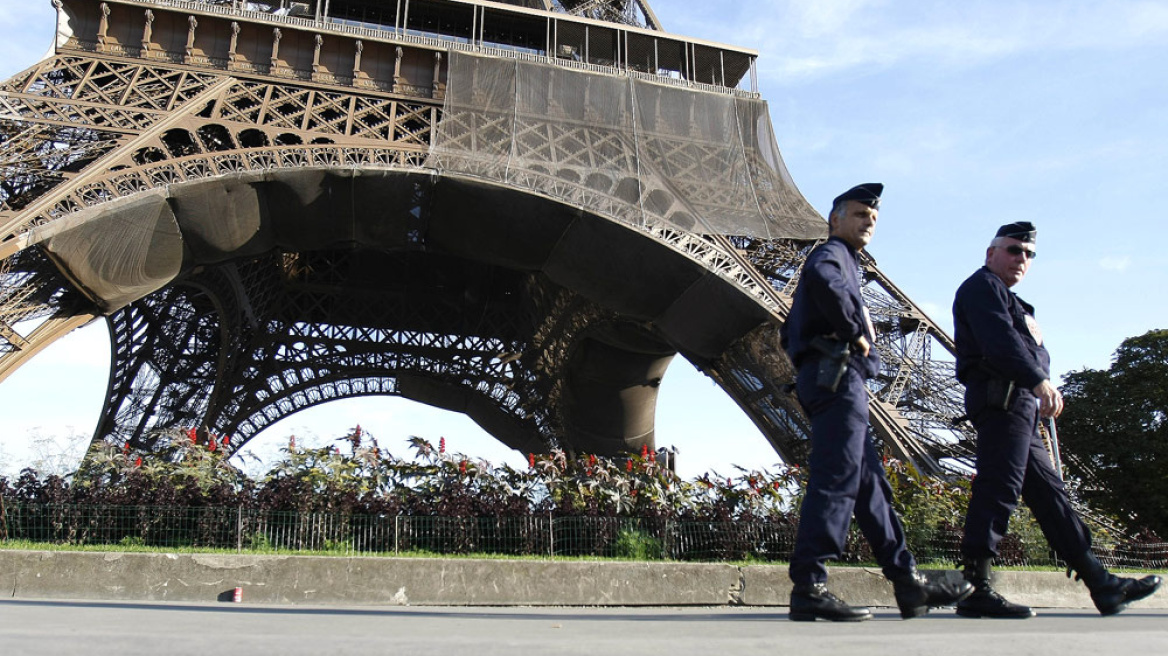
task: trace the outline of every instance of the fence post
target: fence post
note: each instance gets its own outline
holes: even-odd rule
[[[672,521],[667,518],[664,523],[664,533],[662,537],[662,559],[669,560],[670,546],[672,532],[671,527]]]
[[[400,514],[395,517],[394,528],[395,526],[394,535],[394,554],[399,556],[399,548],[400,526],[401,515]]]
[[[237,507],[237,553],[242,553],[242,504]]]
[[[554,543],[555,539],[554,532],[554,519],[551,511],[549,510],[548,514],[549,524],[549,557],[554,559],[555,555]]]

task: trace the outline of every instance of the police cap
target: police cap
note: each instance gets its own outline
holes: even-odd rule
[[[1030,222],[1024,221],[1020,221],[1001,226],[994,237],[1006,237],[1013,238],[1025,243],[1036,243],[1037,232],[1036,227]]]
[[[879,209],[880,198],[883,188],[883,183],[864,183],[855,186],[836,197],[833,201],[832,205],[833,209],[842,203],[850,200],[859,202],[875,209]]]

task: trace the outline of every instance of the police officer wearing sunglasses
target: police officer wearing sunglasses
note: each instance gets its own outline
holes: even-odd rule
[[[923,616],[930,607],[950,605],[972,591],[968,582],[930,582],[917,572],[914,558],[906,547],[902,526],[892,506],[892,491],[868,431],[869,397],[865,381],[879,373],[880,361],[874,345],[875,336],[861,292],[858,257],[874,234],[883,184],[870,183],[856,186],[834,199],[829,218],[830,238],[808,254],[782,334],[782,343],[797,369],[796,393],[811,422],[810,478],[801,508],[800,521],[790,567],[792,583],[789,618],[796,621],[862,621],[872,617],[868,608],[851,606],[828,590],[826,561],[841,557],[853,514],[886,577],[893,582],[893,592],[903,618]]]
[[[1117,577],[1109,573],[1092,553],[1090,532],[1070,504],[1063,482],[1054,469],[1039,432],[1039,418],[1056,418],[1063,409],[1062,396],[1050,381],[1050,360],[1032,306],[1011,291],[1026,275],[1036,256],[1036,227],[1027,221],[1001,226],[987,250],[985,264],[958,288],[953,306],[957,377],[966,386],[965,409],[977,432],[976,469],[962,543],[963,575],[974,587],[974,593],[956,605],[961,616],[1024,619],[1035,615],[1029,607],[1008,601],[990,586],[991,564],[1020,496],[1028,505],[1052,547],[1088,587],[1094,604],[1103,616],[1120,612],[1132,601],[1150,596],[1160,584],[1160,577],[1149,576],[1139,580]]]

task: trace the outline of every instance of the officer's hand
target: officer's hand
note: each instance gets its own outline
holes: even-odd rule
[[[1058,417],[1061,413],[1063,409],[1063,400],[1061,394],[1055,386],[1048,380],[1044,380],[1037,385],[1032,390],[1039,402],[1039,412],[1042,417]]]
[[[864,335],[860,335],[855,341],[854,344],[858,352],[864,357],[868,357],[871,349],[871,345]]]

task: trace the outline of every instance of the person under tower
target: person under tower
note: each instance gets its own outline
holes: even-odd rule
[[[966,386],[965,409],[977,432],[976,469],[961,547],[965,579],[974,586],[974,593],[957,604],[958,615],[977,618],[1029,618],[1035,614],[1029,607],[1008,601],[991,587],[991,564],[1020,496],[1027,503],[1049,543],[1089,589],[1094,604],[1103,616],[1121,612],[1129,603],[1152,595],[1162,582],[1157,575],[1136,580],[1111,575],[1092,552],[1090,531],[1072,507],[1060,475],[1054,470],[1039,431],[1040,418],[1056,419],[1063,409],[1063,397],[1050,380],[1050,359],[1032,306],[1011,291],[1026,276],[1036,256],[1037,229],[1029,222],[1017,222],[1001,226],[986,251],[985,264],[958,287],[953,306],[957,379]]]
[[[811,423],[810,475],[800,513],[800,520],[790,567],[791,591],[789,618],[796,621],[862,621],[872,617],[868,608],[851,606],[828,591],[826,561],[841,557],[853,515],[887,578],[892,580],[895,598],[903,619],[923,615],[932,607],[951,605],[972,592],[969,582],[930,581],[917,571],[915,559],[906,546],[903,528],[892,506],[892,491],[869,431],[869,397],[865,381],[877,375],[881,362],[874,346],[875,333],[860,290],[859,253],[871,240],[877,222],[882,183],[868,183],[855,186],[834,199],[829,216],[829,239],[811,252],[804,264],[789,315],[781,330],[781,343],[797,369],[796,392]]]

